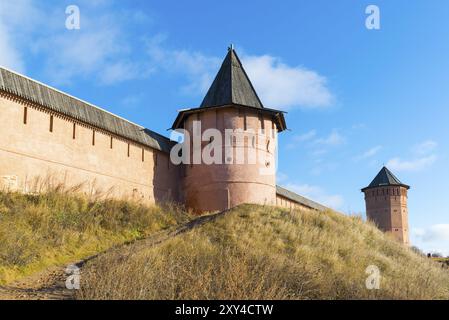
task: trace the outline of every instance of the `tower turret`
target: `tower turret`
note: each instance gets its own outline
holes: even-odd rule
[[[190,137],[188,152],[189,163],[184,164],[184,199],[187,206],[199,212],[206,211],[223,210],[243,203],[276,204],[276,179],[275,174],[276,162],[277,133],[286,129],[285,119],[282,111],[264,107],[248,77],[233,47],[230,47],[219,71],[201,104],[198,108],[187,109],[180,111],[171,129],[183,129]],[[214,159],[204,159],[204,155],[209,156]]]
[[[408,211],[407,202],[409,186],[404,184],[389,170],[384,166],[368,187],[362,189],[365,195],[366,209],[367,219],[374,222],[382,231],[390,233],[400,242],[409,245]]]

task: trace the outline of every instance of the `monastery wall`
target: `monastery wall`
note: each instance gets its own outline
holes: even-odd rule
[[[127,139],[117,136],[55,113],[50,113],[47,109],[27,104],[20,100],[14,99],[10,95],[0,94],[0,101],[0,188],[24,192],[36,192],[50,185],[64,184],[67,188],[80,185],[80,191],[89,194],[99,193],[118,198],[128,198],[141,199],[147,203],[162,202],[166,200],[179,200],[179,168],[170,163],[168,154],[152,148],[134,143]]]

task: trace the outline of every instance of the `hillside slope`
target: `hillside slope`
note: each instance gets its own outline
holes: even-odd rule
[[[345,216],[331,212],[289,211],[285,209],[252,205],[243,205],[209,223],[200,226],[157,245],[136,250],[126,247],[112,251],[87,264],[83,269],[81,289],[77,294],[77,299],[449,299],[449,273],[434,262],[391,240],[373,226],[364,222],[359,218]],[[381,272],[380,290],[367,290],[366,284],[368,266],[376,266]]]
[[[181,209],[174,206],[160,207],[150,207],[131,201],[105,200],[84,196],[61,188],[37,195],[27,195],[9,192],[0,192],[0,285],[9,284],[22,278],[45,270],[50,267],[65,265],[96,254],[114,246],[145,237],[189,221],[191,217]]]

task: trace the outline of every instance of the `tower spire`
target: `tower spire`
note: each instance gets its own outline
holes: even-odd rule
[[[230,105],[238,105],[263,109],[264,107],[255,90],[243,66],[234,49],[234,45],[232,43],[228,48],[228,52],[214,80],[202,102],[200,107],[212,107]]]

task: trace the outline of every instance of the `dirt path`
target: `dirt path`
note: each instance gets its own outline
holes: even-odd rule
[[[75,291],[67,289],[65,283],[68,276],[66,273],[66,266],[54,266],[43,271],[24,278],[18,281],[14,282],[7,286],[0,286],[0,300],[55,300],[74,299],[74,295]],[[230,211],[226,210],[221,212],[210,215],[199,217],[187,223],[172,229],[166,230],[153,234],[146,238],[120,246],[125,247],[133,246],[133,251],[139,250],[157,245],[167,240],[177,236],[207,222],[212,221]],[[68,265],[75,265],[82,271],[83,265],[87,262],[94,259],[112,249],[106,251],[81,261],[75,262]]]

